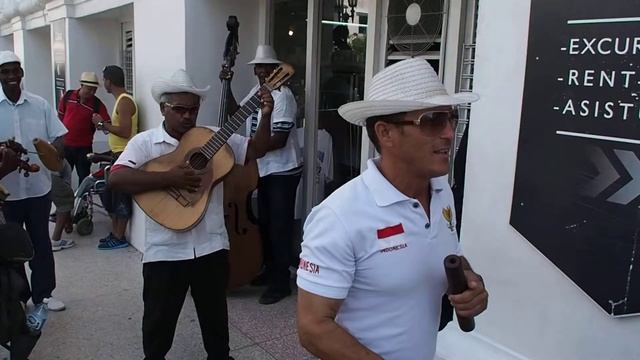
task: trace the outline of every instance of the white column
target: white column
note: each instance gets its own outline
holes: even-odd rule
[[[5,36],[0,36],[0,51],[8,50],[13,51],[13,36],[11,35],[7,35]]]
[[[90,20],[86,19],[66,18],[66,39],[67,67],[66,71],[67,89],[76,89],[80,87],[79,81],[82,73],[86,71],[95,72],[102,83],[102,71],[106,65],[121,65],[121,25],[118,19],[110,19]],[[114,104],[114,99],[101,85],[96,94],[104,103],[110,111]],[[96,151],[101,151],[106,142],[106,137],[100,132],[96,132]]]
[[[31,30],[23,30],[22,21],[15,21],[13,24],[14,29],[13,38],[13,49],[22,61],[22,66],[25,72],[23,83],[25,89],[33,93],[42,97],[52,105],[53,93],[53,78],[51,72],[51,62],[49,36],[48,27]]]

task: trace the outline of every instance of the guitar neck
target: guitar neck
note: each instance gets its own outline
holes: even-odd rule
[[[214,134],[201,149],[201,152],[210,159],[226,144],[230,136],[236,132],[245,122],[248,117],[257,109],[260,107],[259,91],[257,91],[249,100],[245,102],[243,106],[236,111],[222,127],[219,131]],[[270,90],[266,84],[261,87],[261,89]]]

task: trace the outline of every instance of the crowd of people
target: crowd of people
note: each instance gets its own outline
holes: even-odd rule
[[[487,309],[488,295],[482,278],[473,271],[458,242],[454,201],[446,176],[450,168],[449,153],[457,119],[456,105],[478,100],[474,94],[448,94],[429,63],[417,58],[392,64],[374,76],[366,99],[341,105],[339,113],[347,122],[364,127],[379,156],[368,161],[367,169],[316,206],[306,220],[297,274],[299,342],[312,354],[326,359],[425,359],[434,357],[436,337],[447,305],[461,317],[474,317]],[[112,220],[112,231],[98,243],[98,249],[109,250],[130,246],[125,234],[134,195],[172,188],[191,193],[212,192],[201,220],[186,231],[173,231],[144,214],[142,345],[145,359],[163,359],[171,348],[177,321],[189,289],[194,300],[205,349],[209,359],[230,359],[226,292],[228,283],[230,245],[224,221],[223,182],[215,183],[212,189],[202,189],[206,171],[182,162],[164,170],[151,170],[144,165],[177,149],[185,135],[198,125],[198,114],[210,87],[198,87],[191,74],[181,69],[156,81],[149,90],[163,117],[160,126],[139,132],[137,101],[125,90],[123,69],[112,64],[102,71],[102,85],[116,100],[111,115],[95,94],[101,82],[93,71],[81,74],[80,88],[65,93],[58,105],[58,117],[44,99],[21,88],[24,71],[14,52],[0,52],[0,140],[12,138],[32,151],[31,139],[42,138],[54,144],[65,164],[60,172],[51,173],[45,169],[27,178],[17,174],[16,153],[5,147],[1,147],[0,181],[11,193],[1,208],[7,220],[24,225],[34,245],[35,255],[31,261],[31,291],[20,300],[33,302],[29,324],[41,323],[37,309],[64,310],[64,304],[51,296],[55,288],[54,251],[70,248],[75,244],[61,235],[74,226],[70,214],[74,202],[71,177],[74,168],[80,181],[90,175],[92,147],[96,130],[107,132],[112,159],[107,190],[100,197]],[[267,285],[258,302],[267,306],[291,295],[290,269],[292,254],[295,195],[302,171],[302,154],[295,135],[297,106],[291,90],[284,85],[270,91],[263,86],[269,74],[281,63],[271,46],[260,45],[251,63],[258,83],[238,105],[230,93],[230,114],[259,93],[259,108],[247,117],[246,136],[232,134],[227,142],[233,153],[233,163],[242,165],[258,160],[258,221],[265,254],[263,270],[252,283]],[[451,254],[461,255],[468,289],[460,294],[448,294],[442,259]],[[52,199],[56,207],[54,231],[50,238],[48,225]],[[233,72],[222,70],[220,79],[229,79]]]

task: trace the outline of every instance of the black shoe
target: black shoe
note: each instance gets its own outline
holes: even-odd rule
[[[259,297],[259,303],[265,305],[273,304],[278,302],[291,294],[291,289],[277,289],[269,288]]]
[[[266,271],[264,271],[260,273],[250,282],[251,287],[252,286],[258,287],[267,285],[267,276]]]

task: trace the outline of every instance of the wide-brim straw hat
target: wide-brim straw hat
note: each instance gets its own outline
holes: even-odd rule
[[[163,78],[155,81],[151,87],[151,92],[152,96],[156,102],[161,103],[160,99],[163,94],[170,93],[191,93],[197,95],[203,100],[210,88],[210,85],[203,88],[197,88],[192,79],[184,69],[178,69],[169,79]]]
[[[480,98],[477,94],[469,92],[457,93],[452,95],[448,94],[437,74],[426,60],[413,58],[398,62],[384,69],[373,77],[369,91],[364,100],[344,104],[338,110],[339,114],[346,120],[358,126],[364,126],[367,118],[411,111],[427,108],[448,105],[456,105],[474,102]]]
[[[278,64],[282,63],[277,57],[275,50],[269,45],[258,45],[254,59],[247,63],[250,64]]]
[[[83,85],[93,87],[99,87],[99,81],[97,76],[96,73],[92,72],[82,72],[80,80],[80,84]]]

